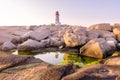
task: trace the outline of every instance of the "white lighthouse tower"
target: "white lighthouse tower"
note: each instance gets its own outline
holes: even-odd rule
[[[55,16],[55,25],[61,25],[60,21],[59,20],[59,13],[60,12],[56,11]]]

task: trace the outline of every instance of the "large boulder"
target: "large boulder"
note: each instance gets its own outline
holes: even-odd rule
[[[17,46],[18,50],[23,51],[30,51],[38,49],[44,46],[39,42],[31,39],[29,39],[23,43],[19,45],[18,44],[18,48]]]
[[[90,30],[101,30],[108,31],[112,31],[112,26],[110,24],[106,23],[100,23],[102,24],[97,24],[93,25],[88,28]]]
[[[72,30],[74,34],[82,35],[86,35],[86,27],[78,26],[74,26],[73,25]]]
[[[113,31],[114,35],[116,35],[116,38],[119,43],[120,41],[120,27],[118,28],[114,28]]]
[[[98,37],[102,38],[106,38],[104,39],[109,38],[116,38],[116,37],[113,32],[105,31],[100,31],[100,36]]]
[[[87,37],[83,35],[80,35],[72,33],[68,33],[66,32],[63,38],[64,38],[65,43],[67,47],[72,47],[84,45],[86,43]]]
[[[120,28],[115,28],[114,27],[113,32],[115,35],[119,35],[120,33]]]
[[[39,41],[44,39],[50,36],[51,34],[50,30],[46,29],[44,30],[39,31],[41,32],[30,31],[22,35],[21,36],[22,41],[27,41],[25,40],[31,39]]]
[[[58,37],[62,38],[66,31],[65,29],[63,30],[61,30],[52,32],[52,35]]]
[[[112,55],[112,54],[116,49],[116,41],[108,39],[106,40],[103,38],[96,38],[98,39],[91,40],[80,49],[80,55],[82,55],[90,57],[98,58],[102,58]]]
[[[108,31],[100,30],[88,30],[87,33],[88,41],[96,38],[106,38],[104,39],[109,38],[115,38],[115,37],[114,33]]]
[[[40,42],[43,48],[44,47],[50,47],[50,39],[44,39],[46,40],[41,40]]]
[[[60,47],[60,46],[64,45],[64,41],[63,38],[59,38],[59,37],[52,36],[51,38],[50,36],[50,46],[56,47]]]
[[[11,41],[6,41],[8,42],[4,42],[2,46],[2,50],[6,51],[11,50],[16,48],[16,44],[15,46]]]
[[[106,38],[106,42],[109,43],[110,41],[112,45],[112,41],[116,47],[117,42],[118,43],[116,39],[114,38]]]
[[[87,31],[87,35],[88,39],[87,38],[88,41],[99,37],[101,35],[95,30],[89,30],[91,31]]]
[[[72,28],[70,27],[63,27],[59,30],[52,31],[52,35],[60,38],[63,38],[63,36],[65,33],[66,32],[72,32]]]

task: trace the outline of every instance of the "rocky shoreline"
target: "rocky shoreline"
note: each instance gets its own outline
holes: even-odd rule
[[[100,24],[96,24],[89,27],[88,28],[80,26],[71,26],[65,25],[57,26],[53,25],[45,26],[40,26],[30,27],[26,29],[26,27],[8,27],[2,31],[3,29],[0,30],[1,31],[0,38],[1,36],[0,43],[0,50],[6,51],[16,49],[20,51],[31,51],[41,49],[41,50],[47,48],[55,47],[59,49],[70,48],[75,48],[79,50],[79,54],[85,56],[97,58],[105,58],[112,55],[114,51],[115,51],[120,48],[120,28],[120,24],[111,25],[107,23],[102,23]]]
[[[120,24],[117,24],[111,25],[107,23],[102,23],[100,24],[96,24],[89,27],[88,28],[80,26],[73,26],[65,25],[57,26],[53,25],[45,26],[37,26],[33,27],[33,26],[26,29],[26,26],[1,27],[0,30],[0,50],[5,51],[16,50],[16,49],[20,51],[33,51],[37,50],[41,51],[53,49],[51,50],[72,50],[79,51],[79,55],[85,56],[102,59],[102,58],[106,58],[112,55],[115,51],[120,49]],[[120,78],[119,65],[120,67],[120,57],[109,58],[102,62],[102,64],[91,65],[80,69],[76,67],[71,63],[65,66],[61,66],[53,65],[46,63],[43,61],[39,59],[37,59],[32,56],[24,56],[9,54],[1,52],[0,53],[0,80],[87,80],[91,80],[95,79],[100,80],[119,80]]]

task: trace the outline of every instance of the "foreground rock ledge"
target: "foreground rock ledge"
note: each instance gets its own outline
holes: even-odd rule
[[[57,66],[49,64],[39,59],[37,59],[32,56],[22,56],[9,54],[1,52],[0,53],[0,80],[48,80],[52,79],[53,80],[60,80],[62,77],[72,73],[75,72],[72,66],[72,64],[71,64],[64,66]]]
[[[79,68],[74,68],[76,67],[72,65],[74,64],[69,64],[65,66],[57,66],[49,64],[39,59],[37,59],[32,56],[22,56],[9,54],[1,52],[0,53],[0,80],[91,80],[95,79],[100,80],[119,80],[120,76],[120,57],[111,58],[106,60],[105,60],[103,64],[90,65],[83,68],[77,69]]]

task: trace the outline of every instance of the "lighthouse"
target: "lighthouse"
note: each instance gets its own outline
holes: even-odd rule
[[[55,25],[60,25],[61,24],[59,20],[59,13],[60,12],[56,11],[55,16]]]

